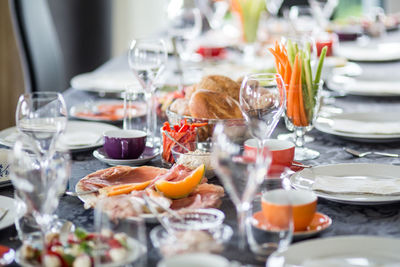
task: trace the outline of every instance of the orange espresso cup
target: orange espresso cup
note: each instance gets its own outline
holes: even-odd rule
[[[291,190],[277,189],[263,193],[262,200],[262,212],[265,219],[271,229],[287,229],[289,219],[288,214],[292,214],[292,218],[294,227],[294,231],[305,231],[311,222],[316,212],[317,200],[317,196],[312,192],[304,190]]]
[[[268,172],[269,175],[279,174],[283,172],[286,168],[290,168],[292,164],[294,158],[295,148],[295,144],[289,141],[283,140],[274,139],[270,139],[266,141],[264,150],[269,150],[272,158],[271,165]],[[258,145],[256,139],[250,139],[245,141],[244,146],[247,155],[254,157],[257,155],[257,149]]]

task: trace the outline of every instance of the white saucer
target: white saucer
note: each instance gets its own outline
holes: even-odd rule
[[[112,159],[108,157],[103,148],[99,148],[99,149],[93,151],[93,156],[99,160],[107,164],[112,166],[123,165],[135,166],[142,165],[153,159],[157,156],[159,155],[159,150],[151,148],[152,147],[146,147],[144,152],[143,153],[139,158],[135,159]]]

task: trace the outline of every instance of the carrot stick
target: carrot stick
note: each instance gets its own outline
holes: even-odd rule
[[[295,126],[301,126],[300,114],[299,95],[299,83],[301,75],[301,69],[299,65],[299,54],[296,54],[294,65],[295,70],[294,68],[293,72],[295,73],[294,81],[290,84],[293,84],[293,89],[292,87],[293,93],[292,106],[293,118],[293,122]]]
[[[282,66],[285,66],[285,62],[286,62],[284,58],[276,51],[275,52],[272,48],[268,48],[268,50],[275,56],[275,60],[276,58]]]
[[[296,81],[299,79],[297,79],[298,67],[298,56],[296,55],[295,63],[293,65],[292,74],[290,80],[289,88],[288,92],[287,109],[287,114],[290,119],[294,120],[294,116],[295,110],[294,111],[295,105],[294,105]]]

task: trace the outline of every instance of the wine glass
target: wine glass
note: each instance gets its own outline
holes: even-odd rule
[[[10,177],[19,199],[25,203],[26,207],[26,211],[31,213],[37,224],[42,232],[42,238],[50,230],[55,219],[54,212],[58,206],[59,198],[65,190],[68,179],[70,176],[70,157],[68,152],[64,151],[56,151],[49,157],[46,165],[41,164],[41,153],[31,137],[26,135],[19,135],[13,147],[13,152],[10,158]]]
[[[110,199],[99,199],[96,204],[95,208],[94,217],[95,238],[96,248],[99,250],[95,254],[94,260],[95,266],[126,266],[143,267],[147,265],[147,253],[146,230],[145,224],[143,218],[139,216],[126,218],[123,218],[123,214],[116,212],[110,213],[105,211],[104,207]],[[134,213],[138,214],[142,213],[142,209],[138,203],[131,200],[131,196],[122,196],[117,200],[125,202],[124,209],[136,211]]]
[[[254,74],[246,75],[243,80],[240,91],[240,107],[246,121],[253,137],[257,139],[259,151],[261,151],[264,146],[264,142],[270,137],[284,111],[286,100],[286,96],[283,79],[282,79],[281,75],[272,73],[260,73],[258,74]]]
[[[129,65],[140,84],[145,91],[145,96],[147,104],[146,126],[147,136],[147,145],[151,147],[157,147],[160,141],[158,135],[157,127],[156,104],[154,94],[156,89],[155,84],[158,80],[162,72],[164,71],[167,60],[167,54],[165,42],[161,39],[134,39],[131,43],[128,55],[128,59]]]
[[[66,128],[68,118],[66,105],[63,97],[60,93],[54,92],[35,92],[33,93],[22,94],[19,98],[16,111],[16,125],[19,131],[31,137],[36,144],[42,157],[51,157],[55,149],[55,142],[60,135]]]
[[[196,4],[197,6],[205,16],[211,28],[211,29],[216,30],[222,27],[223,21],[225,15],[229,9],[229,1],[227,0],[196,0]]]
[[[244,63],[248,65],[253,65],[256,58],[256,45],[258,28],[261,14],[265,9],[265,1],[257,0],[248,0],[244,1],[240,0],[241,1],[232,1],[232,8],[238,16],[238,18],[241,24],[242,38],[244,42],[243,49],[243,53]]]
[[[191,52],[191,45],[189,41],[195,38],[200,35],[202,28],[202,22],[201,13],[199,9],[194,5],[193,1],[185,0],[171,0],[167,8],[168,33],[172,38],[178,54],[179,59],[181,58],[184,60],[190,60]],[[179,72],[179,66],[178,69]]]
[[[236,209],[238,222],[239,248],[244,250],[246,243],[245,238],[246,234],[245,229],[245,225],[246,215],[250,207],[251,202],[260,184],[263,182],[271,161],[270,153],[266,151],[265,153],[260,153],[254,158],[245,153],[244,149],[244,142],[251,137],[247,126],[242,120],[233,120],[218,123],[215,127],[213,135],[213,147],[211,155],[211,161],[214,166],[217,175],[227,191]]]

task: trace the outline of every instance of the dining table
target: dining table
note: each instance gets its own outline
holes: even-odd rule
[[[341,203],[319,198],[317,206],[317,210],[329,216],[332,220],[332,225],[316,236],[310,237],[314,239],[338,236],[365,235],[400,238],[400,202],[380,205],[358,205]],[[377,151],[400,154],[400,139],[387,142],[366,142],[362,140],[351,140],[319,131],[315,128],[306,134],[312,137],[316,140],[305,145],[320,152],[320,156],[316,159],[300,162],[307,165],[315,166],[342,163],[375,163],[400,165],[400,158],[385,157],[373,155],[361,158],[355,157],[345,152],[343,148],[350,148],[361,151]],[[330,102],[336,109],[348,112],[367,111],[372,113],[377,112],[400,112],[400,96],[369,96],[343,95],[330,92]],[[236,216],[235,207],[226,193],[219,208],[226,214],[225,223],[231,226],[234,230],[234,234],[230,241],[225,244],[225,248],[221,254],[231,261],[237,261],[246,266],[265,266],[265,262],[258,261],[248,248],[243,251],[238,249],[238,242]],[[58,217],[72,222],[78,227],[93,231],[94,227],[93,209],[85,209],[83,204],[79,198],[72,196],[62,195],[56,213]],[[92,153],[93,149],[72,153],[72,168],[67,190],[74,191],[76,183],[82,178],[91,173],[109,166],[95,158]],[[396,75],[400,69],[400,61],[392,61],[388,62],[358,62],[365,76],[381,74],[383,78],[389,74]],[[70,88],[63,93],[68,107],[90,100],[103,99],[104,95],[87,91]],[[0,230],[0,244],[16,249],[21,245],[14,225],[4,229]],[[114,70],[128,69],[127,55],[125,54],[112,59],[96,70],[96,72],[106,72]],[[147,266],[155,266],[162,257],[147,237]],[[273,133],[273,138],[282,133],[288,132],[282,119]],[[13,197],[14,190],[11,185],[0,189],[0,195]],[[146,164],[154,166],[161,166],[161,158],[159,156]],[[397,32],[387,34],[389,39],[400,39],[400,34]],[[147,222],[147,235],[157,224]],[[210,183],[221,184],[216,176],[215,178],[210,179]],[[10,266],[19,266],[14,263]]]

